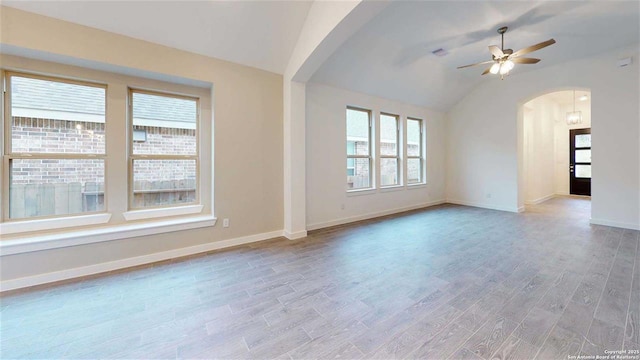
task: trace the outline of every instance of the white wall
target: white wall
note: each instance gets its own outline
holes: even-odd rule
[[[555,170],[554,133],[555,124],[559,118],[560,109],[558,104],[545,96],[535,99],[525,104],[525,111],[523,121],[524,134],[523,145],[524,156],[523,160],[525,204],[530,203],[539,203],[555,194]]]
[[[597,56],[521,73],[516,72],[502,81],[497,77],[489,77],[451,109],[447,126],[447,200],[484,207],[515,211],[524,204],[524,195],[520,193],[523,174],[521,164],[522,151],[518,147],[523,129],[521,105],[538,96],[549,92],[577,88],[591,89],[592,98],[593,179],[592,184],[592,222],[630,228],[640,228],[640,113],[638,103],[640,88],[638,65],[639,57],[638,44],[629,47],[608,52]],[[616,59],[634,56],[633,64],[623,68],[616,67]]]
[[[445,172],[444,160],[445,140],[444,115],[425,108],[309,82],[306,88],[306,118],[307,138],[306,162],[307,228],[314,229],[390,213],[403,209],[422,207],[443,201],[445,197]],[[378,190],[361,195],[346,194],[346,127],[345,112],[348,105],[372,110],[376,118],[380,111],[400,115],[403,121],[407,116],[420,118],[426,121],[427,185]]]

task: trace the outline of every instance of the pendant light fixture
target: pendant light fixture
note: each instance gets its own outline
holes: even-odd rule
[[[581,111],[576,111],[575,108],[576,101],[575,96],[575,89],[573,92],[573,111],[571,112],[567,112],[566,117],[566,121],[567,125],[574,125],[582,123],[582,118]]]

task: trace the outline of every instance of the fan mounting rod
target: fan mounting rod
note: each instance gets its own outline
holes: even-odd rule
[[[497,31],[501,36],[501,49],[504,50],[504,34],[508,29],[509,28],[505,26],[498,29]]]

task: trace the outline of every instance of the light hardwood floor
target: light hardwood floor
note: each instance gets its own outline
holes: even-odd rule
[[[301,242],[279,239],[77,281],[4,295],[0,299],[0,358],[235,358],[324,359],[330,358],[527,359],[567,359],[569,355],[604,355],[605,350],[640,349],[640,271],[639,232],[589,225],[589,200],[557,197],[520,214],[449,205],[445,205],[371,221],[313,232]]]

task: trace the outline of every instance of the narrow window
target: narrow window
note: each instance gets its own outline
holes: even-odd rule
[[[380,116],[380,183],[381,187],[399,185],[400,178],[399,169],[399,128],[399,117],[396,115],[382,114]]]
[[[425,183],[424,174],[425,164],[423,147],[424,149],[423,121],[419,119],[409,118],[407,120],[407,183],[412,184]]]
[[[198,203],[198,175],[199,171],[198,142],[199,100],[194,98],[156,92],[137,90],[130,90],[130,149],[130,209],[136,209],[173,206]]]
[[[371,167],[372,158],[371,153],[371,111],[352,108],[347,108],[346,112],[347,162],[347,189],[350,190],[372,188]]]
[[[6,73],[7,89],[5,101],[6,107],[5,136],[4,140],[6,160],[3,165],[4,183],[8,185],[8,196],[4,196],[4,219],[25,219],[101,212],[105,211],[105,114],[106,86],[83,82],[26,74]]]

